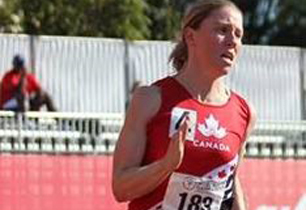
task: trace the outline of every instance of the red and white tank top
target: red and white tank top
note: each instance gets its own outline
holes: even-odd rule
[[[146,165],[161,159],[167,151],[168,145],[172,135],[177,129],[184,115],[188,114],[191,124],[188,130],[185,145],[185,153],[181,166],[151,193],[131,201],[129,205],[129,210],[155,210],[160,209],[167,210],[210,209],[214,210],[219,208],[222,201],[232,196],[232,191],[233,177],[238,161],[238,153],[245,139],[246,131],[250,118],[250,110],[245,100],[241,97],[232,91],[228,101],[223,105],[218,106],[202,104],[195,100],[185,88],[175,79],[171,77],[167,77],[152,84],[159,87],[161,91],[162,104],[158,112],[147,125],[147,138],[146,151],[141,165]]]

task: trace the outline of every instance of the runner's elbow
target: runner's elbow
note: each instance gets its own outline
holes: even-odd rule
[[[115,198],[116,201],[119,202],[125,202],[129,201],[128,196],[126,195],[122,189],[120,189],[113,187],[113,194]]]
[[[123,188],[122,184],[119,183],[115,180],[113,180],[112,188],[113,190],[113,194],[117,202],[125,202],[129,201],[129,199],[127,195],[126,190],[123,189],[122,186]]]

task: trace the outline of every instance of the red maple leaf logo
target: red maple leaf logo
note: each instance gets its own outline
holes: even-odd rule
[[[224,169],[223,171],[222,171],[218,173],[218,177],[221,179],[225,177],[226,177],[226,173]]]

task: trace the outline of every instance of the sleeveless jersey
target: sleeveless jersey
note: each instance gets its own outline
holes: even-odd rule
[[[190,123],[186,136],[185,147],[185,151],[182,163],[178,169],[153,191],[139,198],[132,200],[129,205],[129,210],[170,210],[205,209],[219,210],[222,202],[232,197],[232,191],[234,175],[239,158],[238,153],[245,139],[246,131],[250,118],[250,110],[245,100],[237,94],[232,91],[228,100],[224,105],[217,106],[213,105],[203,104],[194,99],[186,89],[175,79],[171,77],[167,77],[153,84],[160,88],[162,102],[159,111],[150,121],[147,126],[147,141],[145,154],[141,165],[146,165],[161,159],[166,153],[171,137],[177,130],[184,116],[188,115]]]

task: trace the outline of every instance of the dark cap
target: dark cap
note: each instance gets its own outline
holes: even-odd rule
[[[20,68],[24,67],[25,59],[20,55],[18,54],[13,57],[13,61],[12,63],[14,68]]]

